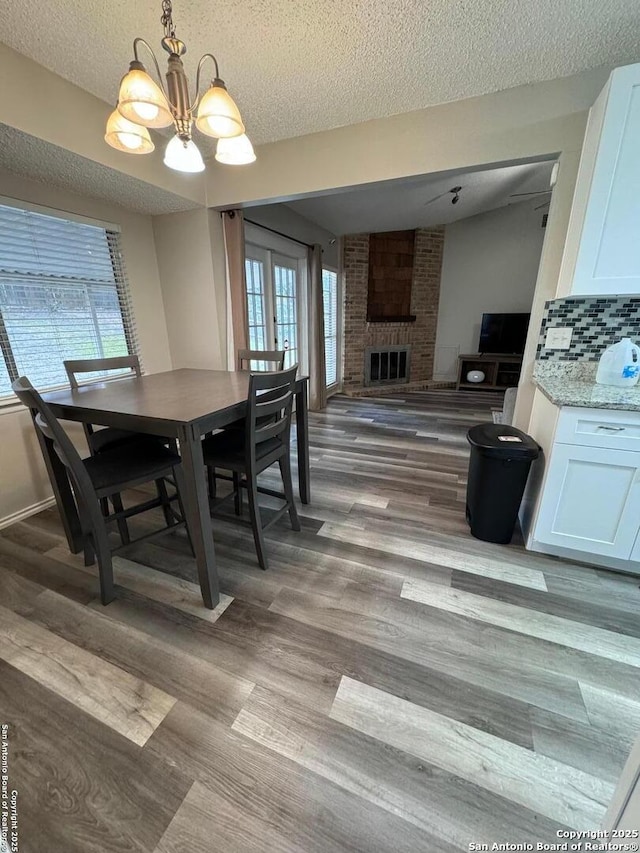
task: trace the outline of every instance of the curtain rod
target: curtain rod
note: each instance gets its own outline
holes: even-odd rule
[[[310,244],[296,238],[294,238],[287,234],[244,217],[243,222],[254,225],[291,241],[312,249],[314,248],[314,244]],[[233,210],[226,210],[220,211],[221,215],[225,213],[229,214],[233,218],[235,215],[236,211],[232,209]],[[324,248],[320,243],[322,252],[324,252]],[[333,240],[329,242],[336,242]]]
[[[305,243],[304,240],[299,240],[295,237],[291,237],[287,234],[285,234],[281,231],[276,231],[275,227],[270,229],[268,225],[260,225],[260,222],[255,222],[251,219],[247,219],[245,216],[244,221],[251,225],[255,225],[259,228],[264,228],[265,231],[271,231],[272,234],[277,234],[279,238],[284,236],[285,240],[290,240],[294,243],[298,243],[302,246],[305,246],[309,249],[313,249],[313,243]],[[220,217],[224,213],[228,213],[232,219],[236,214],[235,210],[220,210]]]
[[[272,228],[246,218],[244,218],[244,222],[261,228],[291,241],[295,242],[308,248],[313,248],[313,244],[309,244],[301,240],[292,237],[282,232]]]

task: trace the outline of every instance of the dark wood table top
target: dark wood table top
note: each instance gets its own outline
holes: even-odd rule
[[[247,399],[250,372],[237,372],[195,369],[179,369],[140,377],[86,385],[74,390],[69,388],[42,394],[45,400],[60,418],[106,425],[125,425],[123,421],[143,419],[155,425],[159,434],[171,434],[164,431],[167,425],[190,424],[200,423],[214,418],[223,423],[242,414]],[[297,379],[298,390],[308,381],[306,375]]]

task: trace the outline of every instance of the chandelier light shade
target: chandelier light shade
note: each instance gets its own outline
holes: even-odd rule
[[[170,141],[167,146],[163,162],[170,168],[178,171],[190,173],[195,173],[204,171],[205,167],[205,163],[199,150],[192,140],[185,140],[176,134]]]
[[[238,108],[234,101],[229,94],[223,81],[218,79],[213,81],[211,86],[201,99],[195,126],[204,134],[217,138],[233,138],[244,134],[245,128]]]
[[[243,165],[255,162],[256,156],[252,145],[245,133],[237,137],[219,139],[217,146],[215,157],[216,161],[229,165]]]
[[[128,120],[148,128],[158,128],[167,127],[173,124],[173,118],[169,104],[161,89],[154,81],[139,62],[133,61],[129,71],[123,78],[120,85],[118,100],[118,111]]]
[[[118,150],[128,153],[143,154],[152,152],[155,147],[147,129],[128,120],[116,109],[111,114],[107,122],[105,139],[110,145]]]
[[[172,17],[172,0],[162,0],[162,22],[165,34],[161,44],[168,55],[165,87],[155,54],[146,41],[137,37],[133,43],[134,58],[120,85],[117,109],[108,119],[105,140],[115,149],[129,153],[148,153],[155,149],[147,128],[175,127],[175,134],[166,147],[164,162],[170,168],[185,172],[201,172],[205,167],[202,156],[192,139],[193,123],[204,134],[218,139],[216,158],[221,163],[237,165],[253,162],[256,158],[239,110],[219,74],[218,62],[211,53],[204,54],[198,63],[193,101],[190,99],[188,82],[182,58],[186,52],[186,46],[176,35]],[[213,62],[214,72],[209,88],[200,97],[200,80],[203,67],[207,61]],[[152,59],[158,82],[147,72],[139,57],[140,45],[148,51]]]

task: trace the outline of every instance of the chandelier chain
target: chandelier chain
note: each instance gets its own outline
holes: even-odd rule
[[[161,18],[161,22],[164,28],[166,37],[175,38],[175,27],[172,18],[172,5],[171,0],[162,0],[162,7],[163,13]]]

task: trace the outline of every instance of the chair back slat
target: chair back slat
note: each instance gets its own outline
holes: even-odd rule
[[[265,393],[259,396],[256,401],[256,415],[259,420],[280,413],[287,403],[289,394],[288,390],[281,394],[281,389],[276,389],[276,393],[272,392]]]
[[[280,371],[284,370],[284,366],[286,351],[282,350],[258,350],[240,349],[237,357],[238,365],[238,370],[257,370],[265,372],[271,370],[276,371]],[[252,368],[252,362],[256,362],[260,365],[274,365],[271,367],[262,367]]]
[[[142,377],[141,368],[138,356],[132,355],[127,356],[91,359],[67,360],[63,362],[70,384],[73,389],[77,389],[79,385],[76,374],[90,373],[113,370],[130,369],[136,377]]]
[[[34,422],[36,427],[49,439],[55,442],[55,435],[47,423],[39,412],[35,416]]]
[[[49,440],[53,442],[55,452],[67,469],[73,485],[77,500],[87,505],[91,500],[96,501],[97,497],[92,483],[81,458],[71,440],[52,411],[26,377],[20,377],[12,385],[12,389],[19,399],[31,412],[35,427]]]
[[[280,437],[289,427],[286,418],[280,418],[279,420],[271,422],[256,428],[255,435],[255,442],[256,446],[270,439]]]
[[[247,448],[251,458],[255,458],[256,447],[269,439],[280,438],[286,443],[289,439],[292,407],[298,365],[279,372],[252,373],[250,378],[246,425]]]
[[[89,359],[65,360],[63,363],[72,389],[79,389],[77,374],[95,373],[100,371],[119,370],[127,368],[137,377],[141,377],[142,373],[139,358],[135,355]],[[94,430],[91,424],[83,423],[83,428],[89,446],[91,449],[91,440]],[[90,384],[103,381],[102,377],[91,380],[86,384]]]

